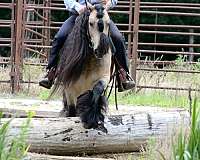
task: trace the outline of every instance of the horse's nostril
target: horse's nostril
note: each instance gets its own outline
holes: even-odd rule
[[[96,58],[100,59],[104,56],[99,52],[99,49],[98,48],[94,50],[94,54]]]

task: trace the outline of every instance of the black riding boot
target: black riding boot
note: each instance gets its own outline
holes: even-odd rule
[[[48,70],[47,74],[44,79],[39,82],[39,85],[45,88],[50,89],[52,86],[56,77],[56,68],[50,68],[52,69]]]
[[[45,77],[39,82],[39,85],[45,88],[50,89],[52,86],[56,77],[56,70],[59,58],[59,54],[58,54],[60,49],[62,46],[62,44],[57,37],[55,37],[52,43],[52,47],[48,62],[48,65],[46,69],[47,69],[47,73]]]

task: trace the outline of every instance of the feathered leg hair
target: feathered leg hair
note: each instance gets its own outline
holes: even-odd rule
[[[105,84],[103,81],[99,81],[94,87],[93,90],[90,90],[78,97],[77,102],[77,106],[80,116],[81,120],[83,124],[84,128],[91,129],[89,128],[99,129],[107,133],[107,129],[104,126],[104,117],[105,119],[103,112],[106,112],[107,106],[108,108],[108,103],[107,99],[103,94],[105,86]]]

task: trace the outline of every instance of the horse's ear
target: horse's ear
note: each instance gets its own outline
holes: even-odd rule
[[[87,4],[88,8],[92,11],[95,9],[95,5],[90,4],[92,3],[87,2]]]

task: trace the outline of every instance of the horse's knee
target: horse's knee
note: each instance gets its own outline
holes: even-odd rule
[[[97,82],[93,88],[93,94],[94,96],[98,96],[102,95],[103,91],[104,93],[104,89],[106,86],[106,82],[102,80],[101,80]]]

